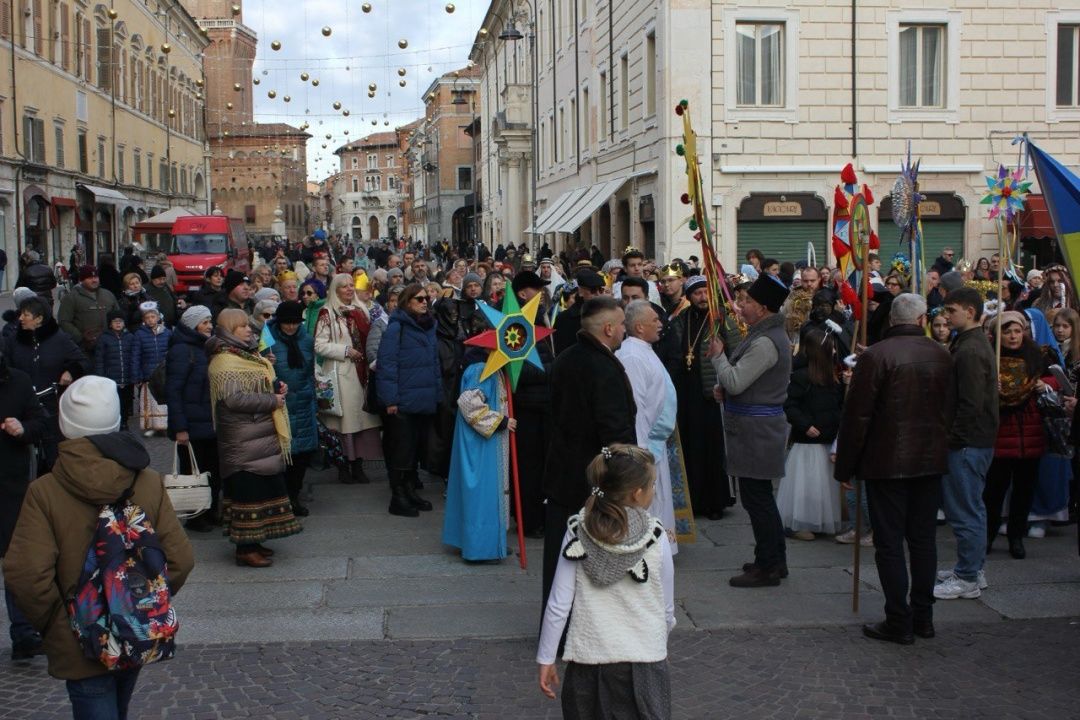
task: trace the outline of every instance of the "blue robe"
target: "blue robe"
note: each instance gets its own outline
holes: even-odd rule
[[[460,548],[463,559],[473,561],[503,559],[507,554],[509,455],[509,438],[506,430],[499,427],[506,414],[507,402],[501,373],[496,373],[481,382],[479,378],[485,363],[474,363],[465,368],[462,379],[452,448],[442,540],[444,544]]]

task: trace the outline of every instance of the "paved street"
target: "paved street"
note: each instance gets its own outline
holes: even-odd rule
[[[385,511],[388,493],[381,464],[371,465],[372,486],[339,486],[333,472],[312,473],[314,498],[303,534],[273,544],[278,553],[270,570],[236,568],[229,544],[216,533],[194,535],[198,565],[176,602],[183,622],[178,660],[146,671],[133,717],[203,718],[516,717],[559,717],[557,704],[546,702],[535,688],[534,638],[539,620],[541,542],[528,541],[529,570],[520,570],[514,557],[498,565],[467,565],[440,544],[442,483],[430,481],[424,492],[437,508],[419,519],[392,518]],[[752,537],[744,512],[736,508],[723,521],[701,523],[697,544],[683,546],[676,560],[677,630],[671,641],[677,717],[1080,717],[1071,697],[1080,683],[1080,626],[1069,616],[1080,616],[1080,570],[1073,527],[1053,528],[1046,540],[1028,540],[1028,560],[1015,562],[999,547],[987,567],[991,588],[977,601],[938,602],[935,612],[940,637],[904,649],[863,640],[857,623],[880,616],[882,601],[870,552],[863,555],[860,616],[850,613],[851,549],[822,538],[812,543],[789,541],[791,576],[781,588],[736,591],[725,581],[751,555]],[[1,674],[0,718],[67,718],[62,685],[47,679],[42,659]],[[162,439],[148,440],[157,469],[169,465],[170,445]],[[950,530],[938,533],[943,567],[954,551]]]

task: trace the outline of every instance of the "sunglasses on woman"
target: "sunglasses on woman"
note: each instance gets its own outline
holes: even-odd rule
[[[302,293],[303,296],[308,297],[314,297],[318,294],[312,291],[306,291]]]
[[[430,300],[428,296],[416,296],[412,300],[417,301],[422,303],[426,303]]]

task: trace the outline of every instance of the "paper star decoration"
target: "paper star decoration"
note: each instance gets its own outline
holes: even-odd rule
[[[1003,164],[999,169],[996,177],[986,176],[986,180],[989,192],[982,200],[980,204],[987,204],[991,205],[988,219],[995,219],[1002,215],[1006,223],[1011,223],[1024,208],[1024,199],[1030,190],[1031,182],[1023,182],[1024,168],[1020,167],[1011,172]]]
[[[545,339],[553,332],[550,328],[535,325],[535,320],[542,297],[539,293],[521,308],[514,293],[507,293],[500,311],[486,304],[480,306],[494,329],[486,331],[466,340],[464,344],[490,349],[489,356],[479,380],[483,380],[505,367],[509,376],[512,390],[516,389],[523,362],[528,362],[543,370],[543,365],[536,348],[536,343]]]

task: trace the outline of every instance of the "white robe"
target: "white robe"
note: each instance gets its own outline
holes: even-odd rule
[[[674,539],[675,523],[671,479],[666,443],[675,428],[675,408],[677,404],[674,386],[665,368],[651,345],[637,338],[627,337],[615,354],[624,368],[632,389],[637,409],[635,427],[638,445],[649,450],[654,455],[657,473],[654,498],[649,508],[650,514],[660,519],[664,527],[668,531],[673,553],[677,553],[677,545]]]

